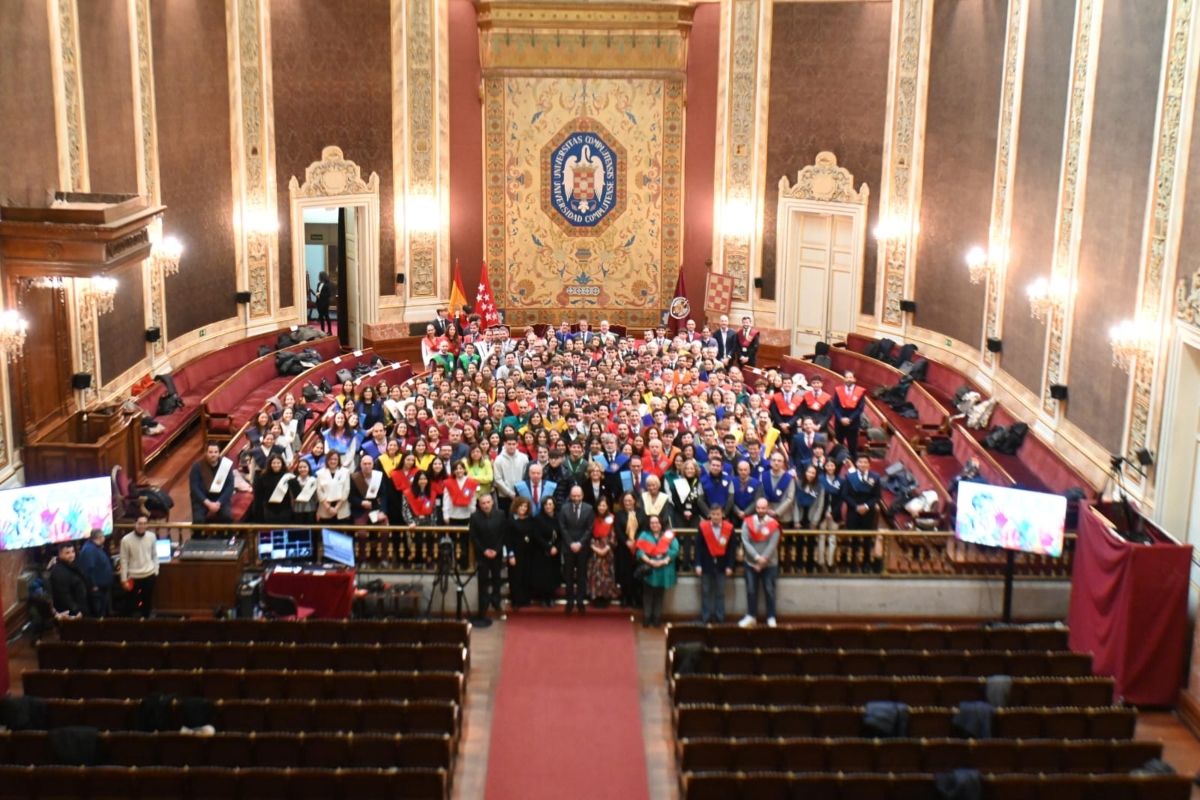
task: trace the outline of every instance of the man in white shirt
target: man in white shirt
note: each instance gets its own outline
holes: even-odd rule
[[[497,494],[500,507],[507,513],[513,499],[516,495],[516,487],[524,478],[529,461],[527,456],[517,450],[517,442],[514,436],[504,442],[502,451],[493,462],[493,473],[494,487]]]
[[[121,540],[119,549],[120,557],[120,576],[125,589],[133,594],[135,606],[135,613],[145,618],[151,617],[153,609],[153,593],[159,570],[156,552],[156,535],[147,529],[148,518],[140,515],[135,522],[134,531],[125,535]]]

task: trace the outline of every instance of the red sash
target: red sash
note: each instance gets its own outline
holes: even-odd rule
[[[459,486],[457,479],[451,478],[444,481],[444,488],[450,496],[453,505],[460,507],[465,507],[469,506],[471,499],[475,494],[479,484],[473,479],[468,477],[462,487]]]
[[[865,390],[860,386],[856,384],[848,393],[845,385],[840,386],[835,390],[839,400],[840,404],[843,409],[852,409],[856,407],[863,397]]]
[[[782,416],[789,417],[795,413],[799,406],[800,401],[797,397],[797,393],[793,392],[793,401],[789,402],[785,400],[784,395],[780,392],[773,395],[773,403]]]
[[[661,458],[656,460],[647,451],[643,456],[643,467],[645,472],[652,474],[661,479],[665,473],[671,466],[671,459],[668,454],[664,454]]]
[[[600,540],[607,539],[611,533],[613,528],[613,516],[609,515],[602,519],[596,519],[593,530],[593,537]]]
[[[403,489],[403,494],[411,509],[415,517],[427,517],[432,515],[433,511],[433,501],[431,497],[427,497],[415,495],[411,487]]]
[[[639,537],[637,541],[637,549],[641,552],[653,558],[658,558],[666,555],[674,538],[674,531],[668,530],[661,535],[657,541],[651,542]]]
[[[744,335],[745,333],[744,329],[739,328],[737,337],[741,346],[745,347],[750,345],[759,334],[756,329],[751,328],[748,336]]]
[[[833,397],[823,392],[819,397],[811,390],[804,394],[802,401],[805,406],[814,411],[820,411]]]
[[[773,518],[768,517],[765,522],[759,525],[757,516],[746,517],[745,521],[752,542],[761,543],[766,541],[775,533],[779,531],[780,527],[778,521]]]
[[[391,474],[391,478],[394,486],[397,490],[403,493],[410,491],[412,480],[416,473],[416,469],[408,473],[401,469],[394,469]]]
[[[719,536],[713,531],[711,521],[700,521],[699,528],[703,536],[710,554],[716,557],[724,556],[733,526],[729,521],[722,521],[721,528]]]

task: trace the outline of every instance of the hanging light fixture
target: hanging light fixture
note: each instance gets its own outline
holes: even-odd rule
[[[1153,325],[1137,320],[1124,320],[1110,328],[1110,341],[1113,357],[1113,364],[1124,371],[1132,372],[1138,359],[1150,354],[1155,340]]]
[[[1067,292],[1064,282],[1057,278],[1049,279],[1045,277],[1040,277],[1031,283],[1027,288],[1027,296],[1029,300],[1031,313],[1035,319],[1044,322],[1048,319],[1053,311],[1062,309],[1065,304]]]
[[[990,255],[982,246],[974,246],[968,250],[965,259],[971,283],[977,284],[987,279],[991,271]]]
[[[93,310],[98,316],[113,311],[118,283],[116,279],[104,276],[95,276],[85,282],[82,292],[82,302]]]
[[[168,236],[154,244],[151,253],[154,266],[161,270],[164,276],[170,276],[178,273],[180,266],[183,249],[183,245],[176,237]]]
[[[0,313],[0,346],[6,353],[8,362],[12,363],[22,356],[28,326],[28,322],[15,310],[6,310]]]

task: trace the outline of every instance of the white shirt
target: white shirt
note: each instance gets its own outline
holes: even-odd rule
[[[349,471],[340,467],[332,475],[326,466],[316,472],[317,486],[317,497],[320,502],[327,502],[335,507],[335,516],[339,519],[347,519],[350,515],[349,503],[350,485]],[[318,507],[317,516],[322,517],[322,508]]]

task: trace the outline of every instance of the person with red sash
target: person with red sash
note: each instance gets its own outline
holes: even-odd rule
[[[739,367],[755,366],[761,333],[752,327],[752,321],[750,316],[742,316],[742,327],[737,331],[734,363]]]
[[[856,384],[854,372],[847,371],[844,376],[844,383],[835,390],[833,402],[833,413],[835,437],[836,441],[843,444],[849,452],[851,460],[856,460],[859,434],[863,412],[865,407],[866,390]]]
[[[823,378],[819,375],[813,375],[809,380],[809,390],[804,393],[801,399],[800,415],[801,419],[813,419],[817,431],[823,430],[828,426],[832,411],[832,396],[823,390]]]
[[[665,530],[661,518],[652,514],[648,519],[648,528],[640,533],[637,541],[638,563],[649,569],[643,576],[643,628],[661,626],[665,591],[676,584],[676,560],[679,550],[679,545],[672,530]]]
[[[467,475],[466,461],[459,460],[454,465],[452,475],[442,481],[443,495],[442,510],[446,524],[458,525],[465,524],[475,512],[478,492],[478,483]]]
[[[404,499],[403,518],[406,525],[413,526],[428,526],[434,524],[434,504],[430,479],[428,473],[419,471],[402,491]]]
[[[751,627],[756,624],[757,601],[760,585],[766,597],[767,626],[776,627],[776,583],[778,568],[778,549],[781,537],[781,525],[770,513],[770,504],[764,496],[756,500],[755,513],[744,521],[741,534],[747,597],[747,613],[739,623],[739,627]]]
[[[594,519],[591,544],[591,555],[587,565],[587,577],[588,593],[593,604],[599,607],[607,606],[612,600],[620,599],[621,593],[615,578],[615,553],[616,549],[615,522],[607,497],[601,495],[595,505]]]
[[[793,380],[789,374],[782,377],[781,389],[772,396],[768,410],[773,424],[786,437],[790,437],[794,431],[802,406],[802,394],[794,389]]]
[[[716,504],[709,507],[709,519],[699,522],[700,535],[696,541],[696,575],[701,578],[701,611],[700,622],[706,624],[719,624],[725,621],[724,578],[732,576],[736,546],[731,540],[733,532],[733,524],[726,520],[723,505]]]

